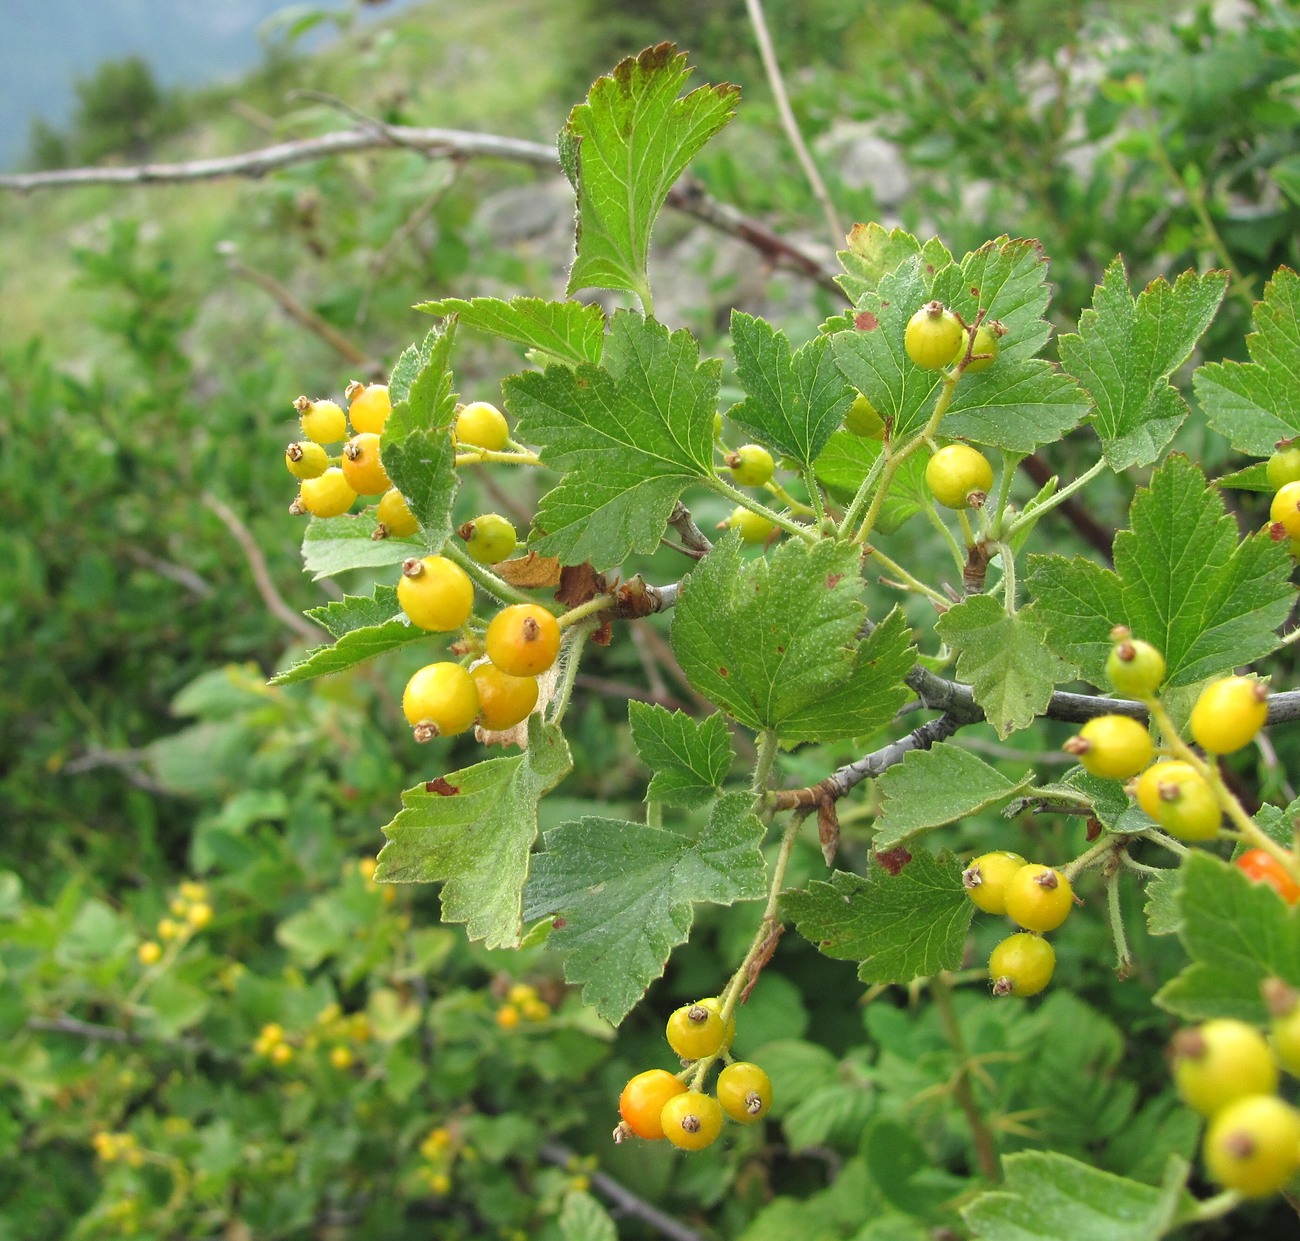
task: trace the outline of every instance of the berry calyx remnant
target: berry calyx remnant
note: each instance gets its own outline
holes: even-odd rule
[[[1180,760],[1169,760],[1156,763],[1141,773],[1136,783],[1136,799],[1142,810],[1173,835],[1183,840],[1200,841],[1212,839],[1218,832],[1222,818],[1222,811],[1212,788],[1190,763]]]
[[[686,1085],[664,1069],[651,1069],[636,1075],[627,1082],[620,1095],[619,1110],[623,1122],[634,1135],[650,1140],[662,1139],[665,1135],[662,1120],[665,1106],[672,1098],[686,1092]]]
[[[504,415],[491,402],[477,401],[463,406],[457,414],[454,433],[457,444],[492,451],[500,451],[506,447],[509,440],[509,427]]]
[[[381,435],[391,409],[390,394],[387,386],[379,384],[364,385],[358,381],[352,381],[347,387],[344,394],[349,403],[348,413],[354,432]]]
[[[1010,851],[994,851],[977,856],[963,871],[962,880],[967,896],[983,912],[999,915],[1006,913],[1006,888],[1010,878],[1027,862],[1022,856]]]
[[[440,736],[451,736],[468,730],[478,717],[480,706],[474,682],[469,673],[458,663],[441,662],[422,667],[410,678],[403,695],[403,711],[414,731],[415,741],[423,743]]]
[[[339,467],[331,467],[316,478],[305,479],[300,482],[298,496],[290,507],[291,513],[299,514],[305,512],[319,518],[328,518],[341,515],[349,510],[358,496]]]
[[[1020,931],[1005,938],[991,952],[989,962],[989,971],[994,996],[1028,997],[1040,993],[1050,983],[1055,967],[1055,953],[1050,943],[1038,935]]]
[[[1066,742],[1063,748],[1078,758],[1083,768],[1091,774],[1105,778],[1126,779],[1138,774],[1151,762],[1154,749],[1148,730],[1134,718],[1115,714],[1097,716],[1086,722],[1077,734]]]
[[[1236,1100],[1251,1095],[1272,1093],[1277,1089],[1278,1069],[1265,1038],[1252,1026],[1235,1019],[1213,1019],[1195,1028],[1179,1031],[1170,1046],[1175,1086],[1182,1100],[1203,1116],[1211,1117]]]
[[[327,400],[314,401],[302,394],[293,403],[300,416],[302,433],[305,438],[321,445],[336,443],[345,439],[347,435],[347,418],[338,403]]]
[[[289,443],[285,452],[285,463],[290,474],[301,480],[315,478],[325,472],[329,465],[329,456],[324,447],[310,440]]]
[[[668,1099],[662,1110],[661,1121],[664,1136],[679,1149],[690,1151],[702,1150],[713,1143],[720,1134],[723,1123],[723,1109],[716,1099],[699,1091],[687,1090]]]
[[[1073,892],[1069,880],[1057,870],[1041,864],[1031,863],[1018,869],[1007,882],[1005,900],[1007,914],[1018,925],[1029,931],[1046,932],[1054,930],[1066,920],[1073,906]]]
[[[468,619],[473,608],[474,590],[473,583],[465,571],[452,561],[440,556],[429,556],[422,559],[411,558],[404,562],[397,588],[398,603],[414,626],[433,632],[450,632],[460,628]]]
[[[926,486],[935,500],[945,507],[956,509],[982,506],[993,483],[994,476],[991,464],[980,452],[966,444],[953,444],[942,448],[932,456],[925,469]]]
[[[477,690],[480,706],[480,722],[483,728],[493,731],[501,731],[514,727],[526,718],[536,705],[540,693],[535,677],[518,677],[507,674],[489,661],[479,664],[469,672]]]
[[[1115,644],[1108,656],[1105,667],[1106,676],[1116,692],[1138,698],[1147,698],[1154,694],[1164,678],[1166,667],[1163,655],[1150,643],[1132,637],[1130,631],[1125,626],[1118,626],[1110,632]]]
[[[942,370],[953,364],[959,351],[964,347],[964,334],[960,320],[939,301],[935,299],[918,309],[908,321],[904,334],[904,350],[914,365],[926,370]]]
[[[726,456],[726,463],[738,485],[752,487],[764,486],[773,476],[776,467],[771,453],[760,445],[747,443]]]
[[[1268,710],[1268,692],[1266,684],[1251,677],[1232,676],[1213,681],[1202,690],[1192,711],[1189,722],[1189,730],[1194,740],[1208,752],[1214,754],[1232,753],[1248,744],[1266,723]]]
[[[405,498],[396,488],[390,488],[380,497],[376,514],[377,520],[383,531],[382,537],[404,538],[417,532],[420,527]]]
[[[741,1124],[753,1124],[762,1119],[771,1107],[772,1089],[769,1074],[759,1066],[750,1062],[736,1061],[723,1068],[716,1082],[716,1096],[726,1115]]]
[[[500,670],[514,676],[524,677],[538,675],[553,664],[558,653],[561,635],[555,616],[542,606],[535,604],[517,604],[502,609],[489,624],[485,640],[488,657]]]
[[[362,495],[381,495],[392,486],[382,463],[380,451],[380,437],[373,433],[359,433],[347,442],[343,450],[341,465],[344,474],[353,490]]]
[[[459,526],[457,533],[466,543],[466,551],[471,558],[480,564],[493,565],[506,559],[513,554],[517,545],[517,533],[513,524],[506,517],[493,513],[487,513]]]

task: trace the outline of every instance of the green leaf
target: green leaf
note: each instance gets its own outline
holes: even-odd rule
[[[556,359],[575,364],[582,362],[599,364],[604,341],[605,317],[600,305],[567,301],[559,302],[519,296],[506,301],[498,298],[480,297],[471,299],[445,298],[417,304],[414,309],[437,315],[456,315],[462,326],[481,330],[547,354]]]
[[[559,1219],[562,1241],[618,1241],[615,1223],[599,1203],[588,1193],[571,1189],[565,1196]]]
[[[381,454],[386,472],[395,487],[401,492],[421,528],[417,536],[426,552],[439,552],[452,535],[452,509],[459,480],[455,470],[455,445],[450,433],[456,402],[449,361],[457,322],[453,317],[442,331],[433,330],[421,347],[421,357],[426,359],[410,382],[406,397],[395,402],[386,422],[381,441]]]
[[[860,961],[858,976],[867,983],[908,983],[914,978],[959,968],[974,908],[961,885],[961,863],[948,851],[936,856],[920,849],[895,876],[873,862],[866,876],[836,871],[829,882],[811,882],[806,891],[787,892],[781,899],[782,910],[802,935],[830,957]]]
[[[332,644],[315,648],[300,661],[270,680],[271,685],[291,684],[343,671],[390,651],[427,638],[428,633],[411,624],[403,615],[382,624],[351,630]]]
[[[920,256],[924,269],[939,270],[952,262],[952,256],[937,238],[932,238],[923,245],[913,236],[901,228],[887,230],[878,223],[854,224],[847,238],[847,249],[836,253],[846,274],[835,279],[853,304],[857,305],[866,293],[876,291],[883,276],[894,271],[910,258]]]
[[[1156,825],[1128,798],[1120,781],[1090,775],[1080,765],[1069,769],[1061,781],[1038,786],[1032,793],[1050,800],[1058,793],[1066,794],[1061,800],[1078,805],[1076,794],[1083,794],[1090,802],[1092,815],[1108,829],[1114,831],[1138,831],[1148,829]]]
[[[817,478],[842,503],[849,503],[883,450],[882,441],[858,436],[847,431],[835,431],[814,464]],[[924,483],[924,473],[930,454],[923,449],[909,455],[898,470],[882,504],[875,530],[882,535],[894,533],[909,519],[932,505],[933,501]]]
[[[1300,274],[1282,267],[1266,285],[1263,300],[1254,307],[1253,320],[1256,330],[1245,339],[1251,362],[1208,363],[1198,368],[1193,376],[1194,390],[1210,425],[1226,437],[1238,451],[1262,458],[1272,454],[1276,441],[1300,437],[1300,387],[1296,380],[1300,367]]]
[[[734,793],[717,800],[704,829],[695,834],[610,819],[588,818],[562,824],[545,835],[545,851],[536,856],[527,888],[525,918],[530,920],[558,914],[548,945],[566,953],[566,979],[583,987],[583,1000],[613,1024],[618,1024],[662,972],[672,949],[687,940],[697,900],[721,904],[762,897],[766,891],[766,868],[759,849],[765,829],[751,811],[752,796]]]
[[[721,540],[684,582],[670,629],[673,647],[683,671],[694,687],[751,729],[772,729],[783,743],[860,736],[886,723],[908,695],[901,682],[912,662],[907,627],[897,612],[862,642],[856,641],[865,617],[857,546],[824,540],[811,547],[795,540],[778,545],[769,556],[744,561],[739,540],[733,533]]]
[[[488,948],[517,946],[521,936],[522,891],[528,872],[530,852],[537,834],[537,806],[541,797],[560,782],[572,766],[568,748],[559,729],[544,726],[538,714],[529,718],[528,748],[521,755],[494,758],[403,793],[403,810],[383,830],[389,841],[380,852],[375,879],[386,882],[444,882],[441,894],[443,921],[466,923],[470,939],[484,939]]]
[[[1146,885],[1146,898],[1144,909],[1147,919],[1149,933],[1156,936],[1178,933],[1182,928],[1182,918],[1179,904],[1180,882],[1180,871],[1175,868],[1170,868],[1150,880]]]
[[[1262,658],[1278,646],[1275,630],[1285,621],[1292,600],[1291,561],[1285,549],[1262,531],[1239,542],[1237,522],[1224,512],[1222,499],[1197,467],[1180,455],[1172,455],[1154,472],[1149,489],[1138,490],[1130,510],[1131,528],[1120,532],[1114,540],[1114,572],[1078,557],[1031,556],[1028,579],[1052,649],[1096,685],[1104,685],[1104,662],[1112,644],[1108,633],[1121,623],[1162,651],[1167,663],[1166,687],[1187,686]]]
[[[922,833],[984,810],[1005,804],[1033,782],[1032,770],[1015,783],[960,745],[940,742],[927,750],[914,750],[880,776],[877,785],[883,801],[872,846],[878,850],[887,850]]]
[[[1000,1189],[986,1191],[961,1211],[976,1241],[1141,1241],[1156,1241],[1173,1227],[1180,1202],[1185,1198],[1186,1163],[1172,1158],[1165,1188],[1157,1188],[1101,1171],[1057,1152],[1023,1151],[1003,1158],[1004,1182]]]
[[[645,799],[683,807],[692,807],[717,796],[735,758],[723,715],[716,713],[699,722],[681,712],[670,712],[656,705],[629,702],[629,720],[633,743],[641,759],[653,772]]]
[[[818,337],[794,352],[786,336],[765,321],[733,309],[731,331],[738,375],[748,397],[728,411],[728,417],[747,433],[782,456],[796,460],[809,469],[841,422],[854,398],[854,391],[843,379],[831,355],[829,337]]]
[[[1198,850],[1183,861],[1178,899],[1179,936],[1192,962],[1156,994],[1155,1002],[1183,1019],[1196,1021],[1217,1017],[1231,1017],[1255,1024],[1266,1024],[1269,1016],[1260,992],[1260,983],[1271,975],[1300,987],[1300,909],[1288,907],[1269,885],[1253,883],[1240,869]]]
[[[1010,616],[999,601],[990,595],[974,595],[949,610],[937,621],[936,632],[956,653],[958,678],[971,684],[976,701],[1001,738],[1025,726],[1045,711],[1056,685],[1074,678],[1076,669],[1047,650],[1046,631],[1030,605]]]
[[[1061,335],[1058,343],[1063,366],[1084,385],[1096,409],[1088,418],[1101,440],[1106,463],[1116,471],[1155,462],[1189,412],[1185,400],[1169,382],[1169,375],[1185,362],[1213,319],[1227,287],[1228,274],[1219,270],[1201,275],[1188,270],[1171,285],[1162,277],[1149,283],[1137,299],[1131,298],[1124,263],[1116,258],[1094,291],[1093,305],[1080,318],[1078,334]]]
[[[629,290],[648,300],[647,262],[652,228],[672,186],[694,156],[733,116],[740,89],[730,84],[700,87],[683,98],[678,97],[691,71],[673,43],[663,43],[621,61],[611,74],[595,81],[586,101],[573,109],[559,139],[560,161],[576,191],[578,203],[577,251],[566,292],[591,287]]]
[[[328,604],[307,610],[304,614],[336,638],[340,638],[351,631],[383,624],[391,619],[400,611],[394,586],[377,586],[372,596],[345,596]]]
[[[1267,477],[1267,463],[1261,461],[1228,474],[1218,476],[1214,481],[1217,487],[1238,490],[1246,490],[1261,493],[1273,493],[1275,489]]]
[[[424,542],[410,539],[389,538],[377,540],[373,538],[376,522],[373,513],[345,515],[327,519],[311,518],[302,543],[303,567],[317,581],[352,569],[380,567],[397,564],[412,556],[419,557],[426,553]]]
[[[532,549],[574,565],[589,560],[599,572],[618,566],[633,552],[650,553],[656,549],[678,496],[689,483],[712,477],[712,435],[722,365],[714,360],[699,362],[697,341],[684,329],[670,335],[666,327],[623,310],[614,316],[602,366],[554,366],[508,378],[503,386],[509,408],[520,417],[519,434],[540,448],[546,466],[566,473],[561,483],[544,497],[537,511]]]

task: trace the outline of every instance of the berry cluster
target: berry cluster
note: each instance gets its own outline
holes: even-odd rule
[[[1282,1189],[1300,1167],[1300,1111],[1278,1096],[1280,1070],[1300,1076],[1300,995],[1278,979],[1268,979],[1262,988],[1272,1019],[1268,1039],[1253,1026],[1235,1019],[1215,1019],[1179,1033],[1171,1046],[1174,1080],[1180,1097],[1208,1121],[1202,1156],[1212,1180],[1247,1197],[1266,1197]]]
[[[300,1035],[288,1033],[279,1022],[264,1023],[252,1044],[254,1054],[281,1068],[292,1064],[300,1052],[309,1055],[328,1048],[326,1058],[333,1069],[343,1073],[353,1067],[357,1057],[357,1051],[370,1041],[373,1034],[368,1017],[363,1013],[345,1014],[337,1003],[330,1003],[318,1014],[314,1027]]]
[[[1005,938],[991,951],[989,972],[995,996],[1033,996],[1046,988],[1055,970],[1055,951],[1042,934],[1057,929],[1067,918],[1075,902],[1072,887],[1065,874],[1044,864],[1030,863],[1014,852],[992,851],[976,858],[963,870],[962,882],[969,899],[983,912],[1008,916],[1021,930]]]
[[[505,998],[505,1002],[496,1010],[495,1019],[498,1026],[505,1030],[516,1029],[522,1021],[537,1023],[545,1022],[552,1014],[551,1005],[541,998],[536,988],[529,984],[515,983],[510,986]]]
[[[664,1069],[653,1069],[637,1074],[627,1082],[619,1098],[620,1124],[613,1133],[617,1142],[632,1134],[650,1140],[666,1138],[681,1150],[700,1151],[713,1143],[721,1132],[725,1116],[741,1124],[755,1124],[771,1109],[772,1093],[769,1075],[755,1063],[732,1060],[728,1054],[735,1032],[734,1016],[724,1020],[722,1000],[712,997],[676,1009],[667,1021],[666,1036],[670,1046],[685,1064],[681,1072],[675,1075]],[[721,1057],[726,1062],[717,1079],[713,1096],[700,1089],[711,1064]]]
[[[349,405],[347,415],[336,402],[299,396],[293,404],[300,416],[301,439],[289,444],[284,455],[287,469],[299,482],[299,492],[289,511],[324,518],[340,516],[351,509],[358,496],[380,496],[380,530],[399,536],[414,533],[417,526],[404,499],[392,487],[381,460],[380,439],[390,411],[389,391],[385,385],[366,385],[354,380],[344,392]],[[330,457],[327,446],[343,442],[339,457]]]
[[[151,967],[161,962],[164,956],[164,944],[174,945],[173,953],[183,946],[194,933],[207,927],[212,920],[214,911],[208,900],[206,888],[201,883],[186,881],[180,884],[176,894],[169,903],[169,915],[161,918],[156,927],[156,938],[143,941],[137,948],[137,958],[143,966]]]

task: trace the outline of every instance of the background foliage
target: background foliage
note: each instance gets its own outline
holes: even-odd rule
[[[395,152],[300,165],[257,182],[0,199],[0,650],[0,760],[5,826],[0,861],[0,1236],[394,1236],[604,1238],[609,1224],[585,1192],[617,1182],[708,1236],[908,1239],[957,1222],[950,1208],[975,1156],[948,1090],[958,1063],[940,1011],[898,992],[866,993],[853,968],[790,937],[746,1009],[737,1050],[762,1056],[777,1086],[773,1124],[692,1159],[608,1144],[616,1091],[632,1070],[662,1061],[661,1016],[681,1000],[712,992],[753,931],[744,910],[702,908],[690,942],[617,1035],[584,1007],[544,948],[495,955],[441,925],[436,891],[376,886],[366,871],[400,789],[422,779],[426,760],[397,724],[400,687],[418,660],[407,652],[307,686],[265,684],[310,645],[253,578],[258,557],[290,613],[330,598],[301,572],[280,457],[298,392],[333,393],[423,331],[411,303],[473,292],[560,296],[570,255],[571,203],[563,179],[496,163],[447,164]],[[1121,251],[1132,287],[1188,267],[1232,270],[1228,301],[1201,347],[1206,359],[1241,359],[1250,300],[1279,263],[1297,263],[1300,162],[1294,74],[1300,36],[1291,6],[1259,3],[1238,23],[1200,7],[1166,23],[1162,5],[1019,4],[972,0],[846,7],[818,1],[770,14],[799,113],[845,217],[935,231],[957,255],[1002,232],[1039,238],[1052,261],[1053,313],[1072,322]],[[245,83],[168,102],[124,66],[99,74],[71,131],[36,135],[37,160],[186,158],[339,127],[337,106],[289,90],[322,90],[386,121],[458,126],[549,141],[590,81],[621,55],[664,37],[691,49],[699,80],[741,85],[740,116],[691,168],[710,192],[789,235],[822,245],[820,215],[784,141],[738,3],[562,6],[522,3],[411,11],[320,56],[297,57],[290,36]],[[1090,913],[1059,942],[1061,987],[1029,1010],[959,989],[953,1005],[968,1051],[981,1058],[1002,1150],[1056,1151],[1155,1187],[1169,1154],[1192,1155],[1196,1126],[1171,1097],[1160,1052],[1172,1025],[1147,1002],[1151,982],[1178,973],[1179,946],[1130,925],[1142,987],[1115,980],[1103,921]],[[567,729],[574,767],[540,824],[634,817],[645,781],[622,705],[627,696],[698,710],[657,617],[592,660]],[[800,343],[842,302],[671,213],[652,258],[660,318],[721,349],[731,310],[768,317]],[[1126,518],[1138,472],[1089,492],[1091,521],[1048,518],[1056,552],[1095,551]],[[187,881],[203,880],[213,920],[167,942],[154,966],[137,958]],[[1077,852],[1078,824],[1023,816],[998,838],[1052,862]],[[1244,796],[1290,800],[1297,742],[1279,731],[1275,760],[1237,764]],[[461,389],[491,400],[504,355],[480,337],[460,353]],[[1173,441],[1214,474],[1236,467],[1228,445],[1193,417]],[[835,739],[785,758],[788,778],[808,782],[855,754]],[[841,810],[847,857],[863,858],[874,792]],[[497,505],[526,514],[533,500],[469,488],[457,499],[457,518]],[[1028,762],[983,727],[972,742],[1014,782]],[[982,844],[999,815],[986,808],[944,835],[956,851]],[[350,356],[285,313],[307,309],[349,342]],[[826,874],[811,845],[791,863],[796,887]],[[638,545],[605,557],[654,574],[657,555]],[[619,1235],[662,1235],[634,1202]],[[282,1062],[254,1047],[270,1023],[284,1029]],[[1070,470],[1072,447],[1045,445],[1043,469]],[[1242,522],[1259,525],[1263,500],[1236,492]],[[1066,729],[1044,724],[1031,737],[1048,755]],[[131,1135],[108,1159],[94,1135]],[[508,993],[531,986],[534,1016]],[[993,935],[975,922],[973,960]]]

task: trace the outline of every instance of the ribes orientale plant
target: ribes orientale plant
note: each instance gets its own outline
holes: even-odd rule
[[[598,289],[633,295],[611,314],[593,301],[465,296],[421,305],[439,323],[393,366],[385,397],[358,384],[342,456],[309,447],[345,439],[336,404],[307,399],[289,469],[301,478],[305,567],[316,576],[392,566],[394,582],[310,613],[334,637],[276,678],[297,683],[418,643],[430,654],[407,688],[405,718],[428,749],[428,780],[404,793],[373,876],[380,883],[440,883],[442,915],[494,950],[546,941],[599,1016],[620,1024],[689,936],[698,905],[750,902],[753,934],[729,973],[668,1021],[669,1054],[627,1083],[614,1137],[698,1149],[767,1113],[774,1090],[762,1065],[730,1060],[731,1036],[787,928],[830,956],[856,962],[863,983],[925,989],[951,1025],[955,982],[990,989],[1012,1006],[1062,980],[1055,956],[1077,902],[1106,908],[1121,977],[1135,972],[1123,896],[1143,887],[1149,934],[1180,939],[1186,967],[1149,982],[1157,1006],[1187,1023],[1229,1019],[1245,1031],[1258,1069],[1241,1091],[1217,1082],[1187,1098],[1211,1119],[1204,1164],[1218,1196],[1193,1195],[1189,1160],[1170,1153],[1161,1183],[1124,1178],[1049,1150],[1002,1151],[978,1104],[979,1072],[963,1063],[953,1092],[970,1130],[943,1191],[976,1237],[1157,1236],[1282,1189],[1300,1166],[1300,1122],[1282,1092],[1264,1026],[1294,1027],[1300,971],[1295,805],[1246,812],[1217,761],[1298,712],[1292,698],[1240,672],[1283,646],[1300,515],[1285,451],[1300,433],[1298,276],[1281,269],[1256,307],[1249,361],[1202,364],[1192,378],[1205,421],[1253,463],[1221,484],[1277,494],[1270,520],[1245,536],[1197,462],[1167,450],[1191,410],[1171,378],[1192,356],[1229,287],[1225,272],[1186,272],[1132,294],[1121,258],[1110,264],[1074,331],[1052,330],[1048,257],[1033,239],[998,237],[965,256],[876,223],[855,225],[839,258],[848,307],[799,344],[761,317],[732,313],[730,359],[702,357],[697,339],[656,321],[648,265],[652,228],[674,182],[735,111],[736,88],[710,85],[685,94],[686,58],[664,44],[623,62],[570,114],[558,151],[577,198],[577,246],[567,293]],[[653,614],[671,612],[671,651],[707,714],[629,703],[630,738],[650,775],[642,818],[579,817],[539,832],[539,805],[572,767],[564,728],[585,650]],[[1037,541],[1044,515],[1132,469],[1145,473],[1108,566]],[[930,834],[987,811],[1062,816],[1079,837],[1072,859],[1052,865],[1008,851],[995,829],[937,841]],[[458,483],[468,471],[537,472],[541,493],[527,538],[497,513],[453,522]],[[985,721],[1003,741],[1052,727],[1044,719],[1080,724],[1061,769],[1006,774],[963,743],[962,729]],[[495,335],[524,354],[496,392],[459,390],[456,342],[465,332]],[[1017,498],[1018,464],[1072,433],[1096,454],[1084,472]],[[1179,1036],[1180,1081],[1236,1073],[1212,1023]],[[961,972],[975,914],[1013,922],[985,968]],[[838,811],[862,787],[870,789],[869,848],[841,846]],[[787,862],[802,833],[816,833],[828,871],[798,886],[787,884]],[[445,770],[441,738],[476,727],[488,750],[472,765]],[[666,545],[679,554],[681,573],[655,582],[622,570]],[[839,746],[859,756],[809,780],[802,756]],[[717,502],[734,511],[711,539],[690,510]]]

